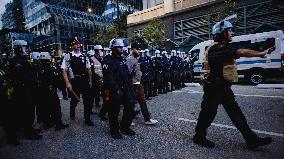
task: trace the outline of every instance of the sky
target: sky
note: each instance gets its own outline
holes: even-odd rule
[[[3,15],[2,14],[5,10],[5,6],[7,3],[13,1],[11,0],[0,0],[0,15]],[[2,28],[1,16],[0,17],[0,28]]]

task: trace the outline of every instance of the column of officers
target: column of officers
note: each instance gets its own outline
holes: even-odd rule
[[[135,71],[142,74],[140,78],[136,83],[132,83],[133,75],[129,70],[132,67],[126,65],[127,56],[126,58],[123,48],[125,45],[124,41],[120,39],[115,39],[111,41],[110,46],[111,50],[103,56],[103,49],[101,45],[96,45],[94,49],[85,53],[81,51],[82,44],[76,36],[70,40],[71,52],[65,53],[57,60],[53,60],[48,52],[31,52],[26,42],[22,40],[16,40],[14,43],[14,50],[15,56],[9,59],[3,60],[1,64],[1,88],[0,97],[3,104],[1,114],[1,122],[6,134],[8,143],[16,145],[19,144],[17,132],[22,130],[26,139],[37,140],[42,138],[40,132],[54,127],[55,131],[67,128],[69,124],[64,124],[61,119],[62,115],[60,102],[57,90],[61,90],[64,101],[71,97],[70,104],[70,119],[75,121],[76,107],[80,100],[81,94],[83,99],[85,124],[88,126],[94,126],[91,116],[94,104],[99,110],[99,117],[103,120],[109,120],[111,136],[116,139],[121,137],[120,132],[130,136],[136,133],[128,127],[133,124],[132,120],[139,112],[134,109],[137,100],[140,105],[142,114],[147,125],[155,125],[158,121],[151,118],[145,99],[155,96],[159,93],[164,93],[184,87],[184,83],[191,80],[191,71],[186,60],[183,59],[178,52],[172,51],[171,58],[164,50],[161,55],[160,50],[156,50],[154,56],[150,56],[149,50],[140,50],[140,43],[134,43],[135,48],[130,48],[136,51],[135,60],[140,69]],[[120,105],[124,105],[123,116],[119,125],[118,121],[118,117]],[[143,87],[137,94],[137,82]],[[39,129],[34,129],[36,124]],[[130,56],[134,51],[130,51]],[[17,118],[22,120],[13,120]]]
[[[174,50],[169,54],[165,51],[154,50],[151,55],[149,49],[141,50],[141,42],[132,42],[129,53],[125,53],[126,40],[117,38],[110,41],[110,45],[106,55],[102,57],[102,47],[98,45],[91,51],[85,53],[81,51],[82,43],[79,38],[75,37],[70,40],[71,52],[66,53],[55,63],[51,60],[51,56],[46,52],[39,53],[31,52],[25,41],[16,39],[13,46],[15,56],[2,62],[0,66],[0,99],[1,103],[0,120],[7,138],[7,143],[15,145],[19,144],[16,133],[21,130],[25,139],[38,140],[42,138],[40,134],[42,129],[50,129],[61,130],[67,128],[68,124],[63,124],[60,101],[56,90],[61,89],[64,100],[70,98],[70,120],[76,120],[76,108],[81,99],[84,107],[84,121],[86,126],[95,126],[91,118],[93,107],[100,108],[99,117],[103,120],[109,120],[110,135],[115,139],[122,139],[121,133],[132,136],[136,134],[130,127],[134,125],[132,121],[136,114],[135,103],[139,102],[145,125],[155,125],[158,121],[151,117],[146,100],[157,95],[185,87],[185,83],[192,80],[193,70],[190,56]],[[214,44],[207,49],[204,67],[205,72],[202,82],[204,93],[203,99],[193,142],[199,145],[210,148],[215,146],[214,142],[207,139],[207,130],[216,115],[219,103],[223,105],[233,123],[242,134],[249,149],[254,149],[271,143],[272,139],[268,137],[262,138],[257,136],[248,125],[246,119],[234,98],[234,94],[231,88],[232,82],[237,81],[237,72],[235,60],[240,57],[263,57],[272,51],[272,48],[262,52],[244,49],[239,49],[230,44],[233,35],[232,24],[226,20],[215,24],[213,28]],[[119,121],[120,106],[123,105],[123,115]],[[40,129],[33,128],[35,121],[40,124]],[[235,66],[229,69],[229,75],[226,66]],[[234,76],[230,75],[233,71]]]

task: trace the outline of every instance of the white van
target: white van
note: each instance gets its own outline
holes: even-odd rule
[[[250,49],[259,51],[263,51],[271,47],[275,47],[275,50],[270,54],[269,54],[264,58],[255,57],[251,58],[242,57],[237,59],[238,71],[239,78],[246,78],[250,83],[254,84],[258,84],[262,82],[266,78],[283,76],[283,65],[284,43],[284,36],[283,31],[279,30],[277,31],[265,32],[261,33],[251,34],[246,35],[236,36],[232,38],[232,42],[239,48],[244,49]],[[204,61],[205,51],[213,42],[213,40],[209,40],[200,43],[194,46],[190,51],[192,57],[196,56],[194,64],[194,68],[195,78],[199,77],[203,62]]]

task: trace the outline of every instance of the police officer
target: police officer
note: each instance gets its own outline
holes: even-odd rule
[[[10,106],[14,107],[14,112],[13,116],[17,116],[17,118],[22,120],[16,122],[20,124],[19,126],[24,128],[24,135],[26,139],[35,140],[41,139],[43,137],[37,133],[39,132],[32,127],[35,117],[35,108],[32,102],[31,92],[31,88],[33,84],[31,77],[32,75],[32,70],[31,66],[29,62],[29,55],[27,49],[27,42],[22,40],[15,40],[13,44],[14,44],[14,50],[15,56],[10,59],[9,64],[9,68],[7,72],[8,80],[10,80],[14,90],[14,92],[11,100],[13,104]]]
[[[163,72],[164,70],[163,69],[164,67],[161,54],[160,55],[160,50],[156,50],[155,53],[155,57],[153,57],[154,67],[154,92],[156,93],[158,89],[158,93],[161,94],[165,92],[163,89],[164,82],[163,79],[164,72]]]
[[[88,58],[80,51],[81,49],[82,44],[78,38],[74,37],[71,41],[70,43],[73,51],[70,52],[65,55],[61,66],[63,75],[66,85],[67,89],[71,92],[70,111],[70,116],[71,120],[75,120],[75,108],[79,102],[80,94],[82,94],[84,109],[84,114],[85,124],[89,126],[94,126],[94,125],[90,118],[92,105],[91,106],[90,92],[90,88],[92,84],[92,75],[90,63]]]
[[[57,92],[58,85],[57,80],[58,75],[56,74],[58,73],[55,66],[52,66],[51,57],[49,53],[47,52],[42,52],[40,53],[39,64],[40,62],[39,68],[40,72],[38,77],[40,82],[39,91],[40,92],[39,99],[39,107],[41,111],[44,128],[47,129],[53,127],[55,124],[55,131],[59,130],[64,129],[68,127],[68,124],[63,124],[62,119],[61,107],[59,98]]]
[[[58,74],[57,83],[58,81],[58,89],[61,90],[62,94],[64,100],[68,100],[68,95],[64,79],[62,73],[61,65],[65,55],[65,53],[63,53],[57,60],[55,64]]]
[[[171,65],[171,82],[170,80],[171,86],[171,91],[175,90],[176,88],[177,90],[178,76],[178,60],[176,54],[177,56],[177,52],[174,50],[172,50],[171,53],[170,61]]]
[[[152,119],[151,119],[149,111],[146,103],[143,86],[142,87],[141,81],[142,73],[140,69],[140,64],[138,60],[140,52],[141,44],[142,43],[136,42],[135,42],[131,44],[131,47],[130,54],[127,58],[126,63],[128,67],[128,71],[129,70],[133,88],[135,93],[136,93],[136,97],[139,103],[143,117],[144,117],[144,121],[146,125],[153,125],[157,123],[159,121]]]
[[[166,51],[162,51],[162,62],[164,67],[163,68],[163,73],[164,71],[163,77],[164,85],[163,83],[163,88],[165,92],[169,92],[170,91],[169,87],[170,77],[170,62],[168,56],[167,58],[167,53]]]
[[[262,138],[258,137],[250,128],[248,125],[245,117],[238,105],[235,99],[233,91],[231,89],[232,82],[236,82],[238,78],[237,74],[237,70],[235,60],[240,57],[263,57],[272,50],[269,49],[263,52],[256,51],[244,49],[236,49],[233,45],[229,43],[232,39],[233,33],[231,29],[233,27],[231,23],[227,21],[222,21],[216,23],[213,27],[212,33],[214,36],[214,44],[208,47],[206,51],[206,55],[204,65],[204,70],[208,72],[204,75],[203,82],[203,87],[204,93],[203,100],[201,104],[201,111],[199,115],[198,122],[195,130],[196,133],[193,139],[194,143],[207,147],[213,147],[216,145],[211,141],[206,138],[207,133],[206,131],[214,119],[216,115],[219,104],[222,104],[233,123],[242,134],[244,138],[249,149],[256,149],[257,147],[266,145],[270,144],[272,140],[270,137]]]
[[[2,125],[5,133],[5,136],[7,140],[7,144],[18,145],[19,143],[18,139],[17,138],[16,131],[17,127],[15,119],[13,118],[15,113],[14,112],[14,107],[11,99],[13,95],[13,86],[12,86],[10,81],[8,81],[6,71],[7,73],[8,66],[4,63],[3,62],[0,66],[0,99],[1,103],[0,110],[0,125]]]
[[[142,73],[142,77],[141,82],[143,86],[145,94],[145,98],[148,99],[152,99],[149,97],[153,96],[152,93],[152,85],[151,81],[152,75],[153,63],[150,57],[146,55],[146,53],[143,49],[141,52],[141,57],[139,58],[140,66]]]
[[[120,132],[127,135],[135,135],[135,132],[129,128],[132,122],[135,102],[133,100],[133,94],[134,92],[130,90],[131,86],[127,66],[122,56],[124,44],[122,39],[113,39],[110,43],[110,48],[112,48],[112,54],[108,59],[104,59],[103,70],[103,79],[104,83],[103,83],[105,91],[108,92],[109,101],[108,105],[108,113],[110,130],[111,136],[115,139],[122,139]],[[122,103],[124,106],[123,115],[120,125],[118,121],[118,117],[120,110],[120,106]]]

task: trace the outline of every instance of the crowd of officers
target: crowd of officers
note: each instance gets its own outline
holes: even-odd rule
[[[48,52],[31,52],[26,42],[22,40],[16,40],[14,43],[14,54],[16,55],[9,59],[4,59],[1,63],[1,74],[0,97],[3,102],[1,105],[1,124],[5,130],[8,143],[17,145],[19,143],[17,139],[17,132],[22,131],[26,139],[37,140],[42,138],[40,132],[54,127],[55,130],[67,129],[68,125],[62,122],[61,106],[57,90],[61,90],[64,101],[70,99],[70,119],[75,120],[76,108],[82,95],[84,110],[84,120],[86,125],[90,126],[94,126],[91,116],[93,114],[93,105],[100,110],[99,117],[103,120],[109,120],[112,138],[121,138],[120,131],[129,135],[133,135],[136,133],[129,128],[135,115],[141,112],[134,106],[137,102],[137,95],[131,82],[132,74],[126,64],[127,59],[131,54],[133,48],[129,47],[129,51],[125,52],[125,42],[120,39],[116,39],[112,40],[110,46],[111,50],[105,52],[101,45],[96,45],[93,50],[86,52],[81,52],[82,44],[79,38],[73,37],[70,43],[71,52],[63,53],[60,58],[53,59]],[[157,50],[151,55],[149,49],[143,50],[140,49],[140,43],[133,43],[139,53],[137,60],[141,74],[141,86],[143,86],[143,91],[142,96],[146,99],[184,87],[186,82],[192,81],[192,67],[189,58],[174,50],[169,54],[165,51],[161,52]],[[153,125],[159,121],[152,119],[145,101],[138,99],[145,122],[144,124]],[[124,105],[124,113],[120,125],[118,122],[118,117],[120,105]],[[40,125],[38,129],[33,128],[35,124]]]
[[[96,107],[101,107],[99,116],[103,121],[108,119],[111,136],[115,139],[123,138],[121,134],[130,135],[135,135],[135,132],[129,127],[134,124],[133,119],[138,111],[135,111],[135,105],[138,101],[144,119],[144,123],[148,125],[155,125],[158,121],[151,117],[146,101],[155,95],[184,87],[186,82],[192,81],[192,66],[190,57],[173,50],[170,55],[157,49],[152,57],[148,49],[142,51],[140,42],[133,42],[128,53],[124,51],[125,43],[124,39],[114,39],[110,41],[111,52],[102,57],[102,47],[97,44],[94,50],[86,53],[81,52],[82,42],[76,37],[70,41],[71,52],[65,54],[56,62],[52,61],[50,55],[46,52],[30,54],[26,42],[19,40],[14,42],[14,50],[15,56],[1,63],[0,72],[0,78],[1,124],[4,128],[8,144],[18,145],[17,132],[22,131],[26,139],[37,140],[42,138],[40,130],[53,128],[61,131],[69,126],[62,122],[60,101],[56,89],[62,90],[63,99],[67,100],[70,96],[70,120],[76,120],[76,108],[82,94],[84,109],[84,121],[87,126],[94,126],[91,116],[94,103]],[[263,57],[272,52],[273,48],[261,52],[245,49],[239,49],[231,43],[233,35],[232,24],[227,21],[220,21],[213,26],[214,43],[206,49],[201,83],[203,87],[204,93],[193,142],[204,147],[211,148],[215,146],[214,142],[207,139],[207,130],[217,114],[218,105],[222,104],[233,123],[243,136],[249,149],[253,150],[260,146],[269,145],[273,140],[269,137],[258,137],[250,128],[244,115],[238,105],[231,87],[232,83],[238,81],[236,59],[242,57]],[[118,118],[121,104],[124,108],[120,123]],[[34,129],[33,125],[35,121],[41,124],[41,129]]]
[[[185,86],[185,82],[192,81],[192,68],[190,58],[173,50],[170,57],[165,51],[156,50],[154,55],[150,56],[149,50],[141,50],[140,42],[132,42],[129,53],[125,52],[125,41],[119,38],[111,40],[110,44],[111,52],[102,57],[102,46],[96,45],[94,50],[86,53],[81,52],[82,42],[76,37],[70,41],[71,52],[65,53],[57,62],[53,63],[49,54],[45,52],[30,54],[25,42],[19,41],[14,43],[15,56],[1,64],[0,77],[1,121],[6,133],[8,144],[18,144],[16,132],[22,130],[26,139],[36,140],[41,139],[40,130],[33,127],[35,120],[42,125],[41,129],[49,129],[53,127],[57,130],[65,129],[69,125],[62,123],[62,118],[60,102],[57,92],[58,88],[62,90],[63,99],[70,97],[70,120],[76,120],[76,108],[82,95],[84,110],[84,121],[87,126],[94,126],[91,116],[94,103],[96,107],[101,107],[99,117],[104,120],[108,119],[111,136],[115,139],[122,139],[122,134],[131,135],[137,134],[130,127],[133,123],[133,119],[137,113],[134,106],[138,101],[144,119],[144,123],[148,125],[155,125],[158,121],[151,117],[146,100],[158,94],[180,89]],[[237,103],[231,87],[232,83],[237,81],[237,70],[236,59],[242,57],[263,57],[272,52],[273,48],[261,52],[245,49],[239,49],[231,43],[233,34],[231,22],[226,21],[220,21],[213,26],[214,43],[206,49],[201,83],[203,87],[204,93],[193,142],[199,145],[210,148],[214,147],[215,143],[207,139],[207,130],[217,114],[218,105],[222,104],[233,123],[243,136],[249,149],[255,149],[260,146],[269,145],[273,140],[269,137],[258,137],[250,128],[243,113]],[[119,123],[120,106],[123,105],[123,114]],[[65,92],[67,87],[68,93]]]

